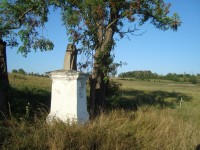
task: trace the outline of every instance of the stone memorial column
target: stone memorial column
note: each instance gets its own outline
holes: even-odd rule
[[[64,69],[50,72],[48,73],[52,80],[52,85],[51,102],[51,106],[49,115],[47,117],[47,123],[51,123],[54,121],[60,120],[60,121],[72,123],[73,122],[83,123],[87,121],[88,121],[89,117],[87,109],[86,88],[86,86],[87,74],[82,73],[77,71],[76,68],[76,49],[74,45],[69,44],[67,48],[67,49],[64,62]]]

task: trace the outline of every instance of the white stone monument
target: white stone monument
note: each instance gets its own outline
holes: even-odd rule
[[[52,85],[51,102],[51,106],[49,115],[47,117],[47,123],[51,124],[54,120],[55,121],[59,120],[67,123],[77,122],[80,123],[84,123],[88,121],[89,117],[87,109],[86,88],[86,86],[87,74],[82,73],[77,71],[76,68],[76,47],[71,44],[69,44],[67,48],[67,49],[64,62],[64,69],[51,72],[48,73],[52,80]]]

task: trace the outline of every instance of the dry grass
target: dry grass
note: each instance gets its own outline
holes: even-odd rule
[[[97,118],[84,125],[70,125],[61,123],[55,123],[54,125],[48,126],[44,121],[38,120],[33,124],[31,124],[25,121],[18,122],[13,120],[9,122],[11,134],[11,137],[4,141],[2,149],[48,149],[52,150],[73,149],[80,149],[85,150],[94,149],[105,150],[116,149],[120,150],[129,149],[158,149],[167,150],[174,149],[187,150],[194,149],[199,144],[200,134],[200,128],[195,124],[191,122],[185,122],[181,119],[174,117],[173,112],[169,109],[162,110],[151,107],[142,107],[136,112],[117,110],[112,111],[107,114],[103,113]]]
[[[124,109],[112,110],[106,113],[102,113],[99,117],[83,125],[71,125],[58,122],[50,126],[45,123],[46,112],[41,119],[35,119],[34,122],[30,122],[25,119],[18,120],[13,118],[5,123],[4,124],[0,122],[0,149],[7,150],[28,149],[61,150],[66,149],[79,150],[109,150],[113,149],[120,150],[144,149],[151,150],[151,149],[174,150],[194,150],[200,143],[200,123],[199,119],[200,113],[200,85],[192,86],[189,84],[185,84],[162,82],[127,81],[117,80],[123,84],[120,91],[120,102],[127,100],[126,102],[133,101],[140,101],[137,111],[133,111]],[[11,85],[17,88],[27,87],[32,88],[37,88],[50,91],[51,83],[50,78],[42,78],[26,76],[26,80],[20,77],[14,80],[14,76],[10,75],[10,81]],[[164,107],[158,107],[158,104],[166,101],[173,104],[173,108],[167,105]],[[179,101],[172,101],[177,99],[179,100],[181,96],[189,99],[187,101],[183,99],[182,107],[179,106]],[[146,103],[149,99],[152,103]]]
[[[9,81],[11,86],[13,87],[22,88],[26,87],[31,88],[36,88],[45,90],[50,91],[51,89],[51,79],[47,77],[38,77],[29,75],[15,74],[9,74]]]
[[[139,113],[140,117],[134,122],[136,126],[137,130],[136,130],[138,141],[144,141],[141,148],[144,149],[179,149],[181,150],[194,149],[197,144],[199,144],[200,135],[199,128],[196,123],[190,122],[185,122],[181,119],[173,116],[172,112],[173,111],[169,109],[163,110],[155,110],[155,108],[147,109],[147,111],[142,111]]]

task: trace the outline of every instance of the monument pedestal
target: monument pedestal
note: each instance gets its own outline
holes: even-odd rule
[[[60,121],[72,123],[73,122],[83,123],[89,120],[89,116],[87,110],[86,88],[86,86],[87,75],[83,73],[82,73],[75,70],[67,70],[63,69],[65,70],[59,70],[48,73],[52,80],[51,106],[50,111],[50,112],[47,118],[47,123],[51,123],[50,124],[54,121],[56,121],[60,120]]]

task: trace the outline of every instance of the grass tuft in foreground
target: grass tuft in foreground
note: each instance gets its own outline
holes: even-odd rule
[[[200,128],[193,123],[184,121],[178,118],[174,117],[173,111],[170,109],[157,109],[154,107],[148,107],[144,106],[135,112],[120,110],[114,110],[106,114],[104,113],[100,115],[100,116],[84,125],[68,125],[60,122],[50,126],[46,124],[44,120],[36,120],[35,123],[30,123],[22,120],[18,121],[14,120],[8,121],[9,129],[0,131],[8,136],[2,141],[2,145],[1,149],[7,150],[8,149],[48,149],[52,150],[57,149],[59,150],[64,149],[83,149],[81,150],[96,149],[104,150],[117,149],[121,150],[128,149],[164,149],[162,150],[177,149],[185,150],[194,149],[200,142]]]

